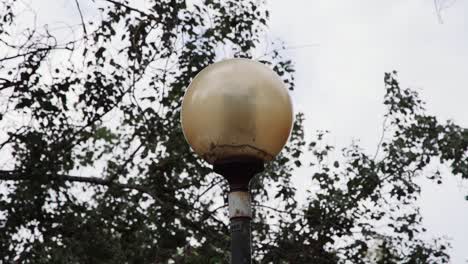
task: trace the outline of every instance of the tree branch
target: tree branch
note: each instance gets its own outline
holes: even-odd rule
[[[154,16],[146,13],[140,10],[127,5],[113,0],[102,0],[111,3],[117,6],[125,8],[131,11],[136,12],[147,17],[154,18]]]
[[[115,186],[126,189],[132,189],[140,191],[146,193],[150,194],[150,191],[146,188],[144,186],[132,184],[127,184],[115,182],[111,181],[111,180],[98,177],[73,176],[73,175],[56,174],[58,175],[51,175],[51,178],[70,182],[74,182],[87,183],[105,186]],[[32,178],[28,177],[24,175],[18,171],[12,171],[0,170],[0,180],[9,181],[35,180]]]
[[[87,34],[87,32],[84,20],[80,6],[78,0],[75,0],[75,2],[77,6],[77,8],[79,12],[80,17],[82,24],[83,30],[85,37]]]
[[[373,158],[374,163],[379,153],[381,147],[384,140],[386,131],[387,131],[387,127],[386,126],[389,115],[386,115],[382,125],[382,133],[376,149],[376,151]]]
[[[37,53],[43,51],[47,51],[51,50],[51,47],[46,47],[48,48],[39,48],[35,50],[30,51],[25,53],[15,55],[7,57],[4,57],[0,59],[0,63],[1,62],[8,60],[14,59],[19,57],[23,57],[32,54]]]

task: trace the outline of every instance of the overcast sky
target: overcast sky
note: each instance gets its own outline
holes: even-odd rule
[[[426,102],[428,111],[442,120],[451,119],[461,126],[468,127],[468,1],[444,1],[446,9],[442,10],[440,20],[432,0],[388,0],[384,1],[366,0],[345,1],[329,0],[288,1],[270,0],[269,4],[272,18],[271,31],[274,36],[283,39],[291,48],[288,53],[296,64],[296,90],[293,94],[296,109],[306,113],[306,131],[330,129],[332,143],[342,147],[350,144],[353,139],[360,139],[360,144],[373,153],[380,137],[384,110],[382,102],[384,93],[383,72],[398,70],[402,87],[410,87],[418,90]],[[422,180],[422,197],[421,202],[423,222],[428,229],[429,237],[448,235],[452,244],[452,263],[468,263],[468,202],[463,199],[468,193],[468,185],[459,179],[447,175],[442,186]],[[296,182],[307,182],[311,177],[306,171],[296,175]]]
[[[460,125],[468,128],[468,1],[445,1],[449,6],[438,15],[433,0],[356,0],[352,1],[320,0],[289,1],[269,0],[271,15],[271,35],[280,38],[291,48],[287,52],[296,64],[296,89],[293,94],[295,109],[306,113],[306,131],[330,130],[332,144],[342,147],[349,145],[353,139],[360,139],[360,144],[373,153],[380,137],[384,110],[382,102],[384,93],[383,73],[397,69],[402,86],[416,88],[427,103],[427,110],[442,120],[452,119]],[[422,181],[422,195],[421,204],[424,224],[428,229],[429,237],[448,235],[452,244],[452,263],[468,263],[468,202],[463,199],[468,193],[468,185],[455,177],[445,177],[444,184],[438,185]],[[57,22],[69,19],[73,16],[79,20],[74,1],[36,1],[29,1],[43,18]],[[310,181],[310,175],[305,171],[301,171],[294,177],[298,187]],[[86,1],[81,1],[84,10]]]

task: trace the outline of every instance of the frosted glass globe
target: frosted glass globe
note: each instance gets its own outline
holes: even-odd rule
[[[281,150],[286,143],[291,131],[293,120],[293,113],[291,99],[283,82],[277,74],[262,63],[247,59],[228,59],[211,65],[202,70],[193,80],[186,92],[183,99],[181,117],[183,131],[186,139],[196,153],[212,164],[223,160],[235,158],[252,158],[267,161],[273,159]]]

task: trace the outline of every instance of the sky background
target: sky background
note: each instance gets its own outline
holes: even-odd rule
[[[384,72],[398,70],[401,86],[418,90],[425,101],[428,112],[437,116],[441,120],[451,119],[460,125],[468,128],[468,1],[420,0],[405,1],[401,0],[356,0],[352,1],[320,0],[289,1],[271,0],[267,2],[271,13],[270,32],[271,37],[281,39],[289,48],[284,52],[294,60],[296,71],[296,89],[292,94],[296,111],[303,111],[306,116],[305,128],[309,135],[316,130],[331,130],[330,143],[336,145],[339,150],[358,138],[361,146],[374,154],[380,136],[385,109],[383,105],[384,87],[383,80]],[[422,196],[420,201],[423,223],[428,230],[428,238],[446,235],[454,248],[450,251],[453,263],[468,263],[468,202],[464,198],[468,193],[468,183],[447,175],[442,186],[422,180]],[[39,24],[46,23],[57,25],[65,21],[79,23],[79,16],[74,1],[66,0],[59,1],[25,0],[37,11]],[[301,188],[311,181],[311,173],[301,169],[295,176],[296,187]],[[88,0],[81,0],[85,16],[93,12],[86,9]],[[440,3],[447,7],[438,14],[435,4]]]
[[[330,141],[340,149],[358,138],[361,145],[373,154],[381,134],[384,110],[383,102],[384,90],[383,77],[385,72],[397,70],[401,86],[416,89],[427,103],[426,109],[442,121],[449,119],[464,127],[468,127],[468,1],[449,1],[435,2],[446,7],[438,14],[434,0],[392,1],[359,0],[351,1],[320,0],[306,1],[287,1],[273,0],[268,2],[271,13],[270,31],[272,35],[286,42],[287,53],[296,64],[296,90],[292,93],[296,110],[306,113],[306,132],[310,133],[318,129],[331,131]],[[453,263],[468,263],[468,202],[463,197],[468,194],[468,184],[447,174],[443,184],[439,185],[421,179],[422,195],[420,202],[423,221],[428,230],[428,237],[446,236],[454,248],[450,251]],[[299,171],[295,178],[297,186],[305,186],[310,180],[310,173]]]

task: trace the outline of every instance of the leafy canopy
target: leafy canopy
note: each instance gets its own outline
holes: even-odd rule
[[[78,36],[71,40],[63,40],[58,33],[44,26],[31,27],[17,33],[14,24],[24,6],[13,0],[2,0],[0,6],[0,32],[1,154],[9,160],[0,173],[0,263],[35,263],[227,263],[229,256],[229,235],[226,212],[227,186],[221,177],[212,173],[210,167],[193,154],[183,138],[179,121],[181,99],[187,86],[196,73],[208,65],[227,56],[259,59],[274,69],[293,90],[294,84],[292,63],[275,50],[264,52],[269,14],[262,1],[148,1],[143,7],[128,1],[103,0],[88,7],[98,12],[97,17],[83,19]],[[254,203],[253,242],[255,262],[263,263],[448,263],[447,243],[439,239],[429,242],[421,238],[424,231],[416,202],[420,193],[415,178],[421,175],[440,182],[442,175],[426,170],[433,160],[448,164],[453,174],[468,178],[468,131],[451,122],[442,123],[424,111],[423,103],[415,91],[400,88],[395,73],[387,73],[384,80],[386,91],[384,103],[388,109],[383,136],[376,153],[372,156],[355,144],[339,152],[326,143],[327,132],[317,132],[314,140],[306,143],[302,124],[305,117],[298,112],[290,140],[284,150],[251,184]],[[291,180],[295,168],[308,167],[313,184],[302,203]],[[306,161],[302,156],[306,151],[313,158]]]

